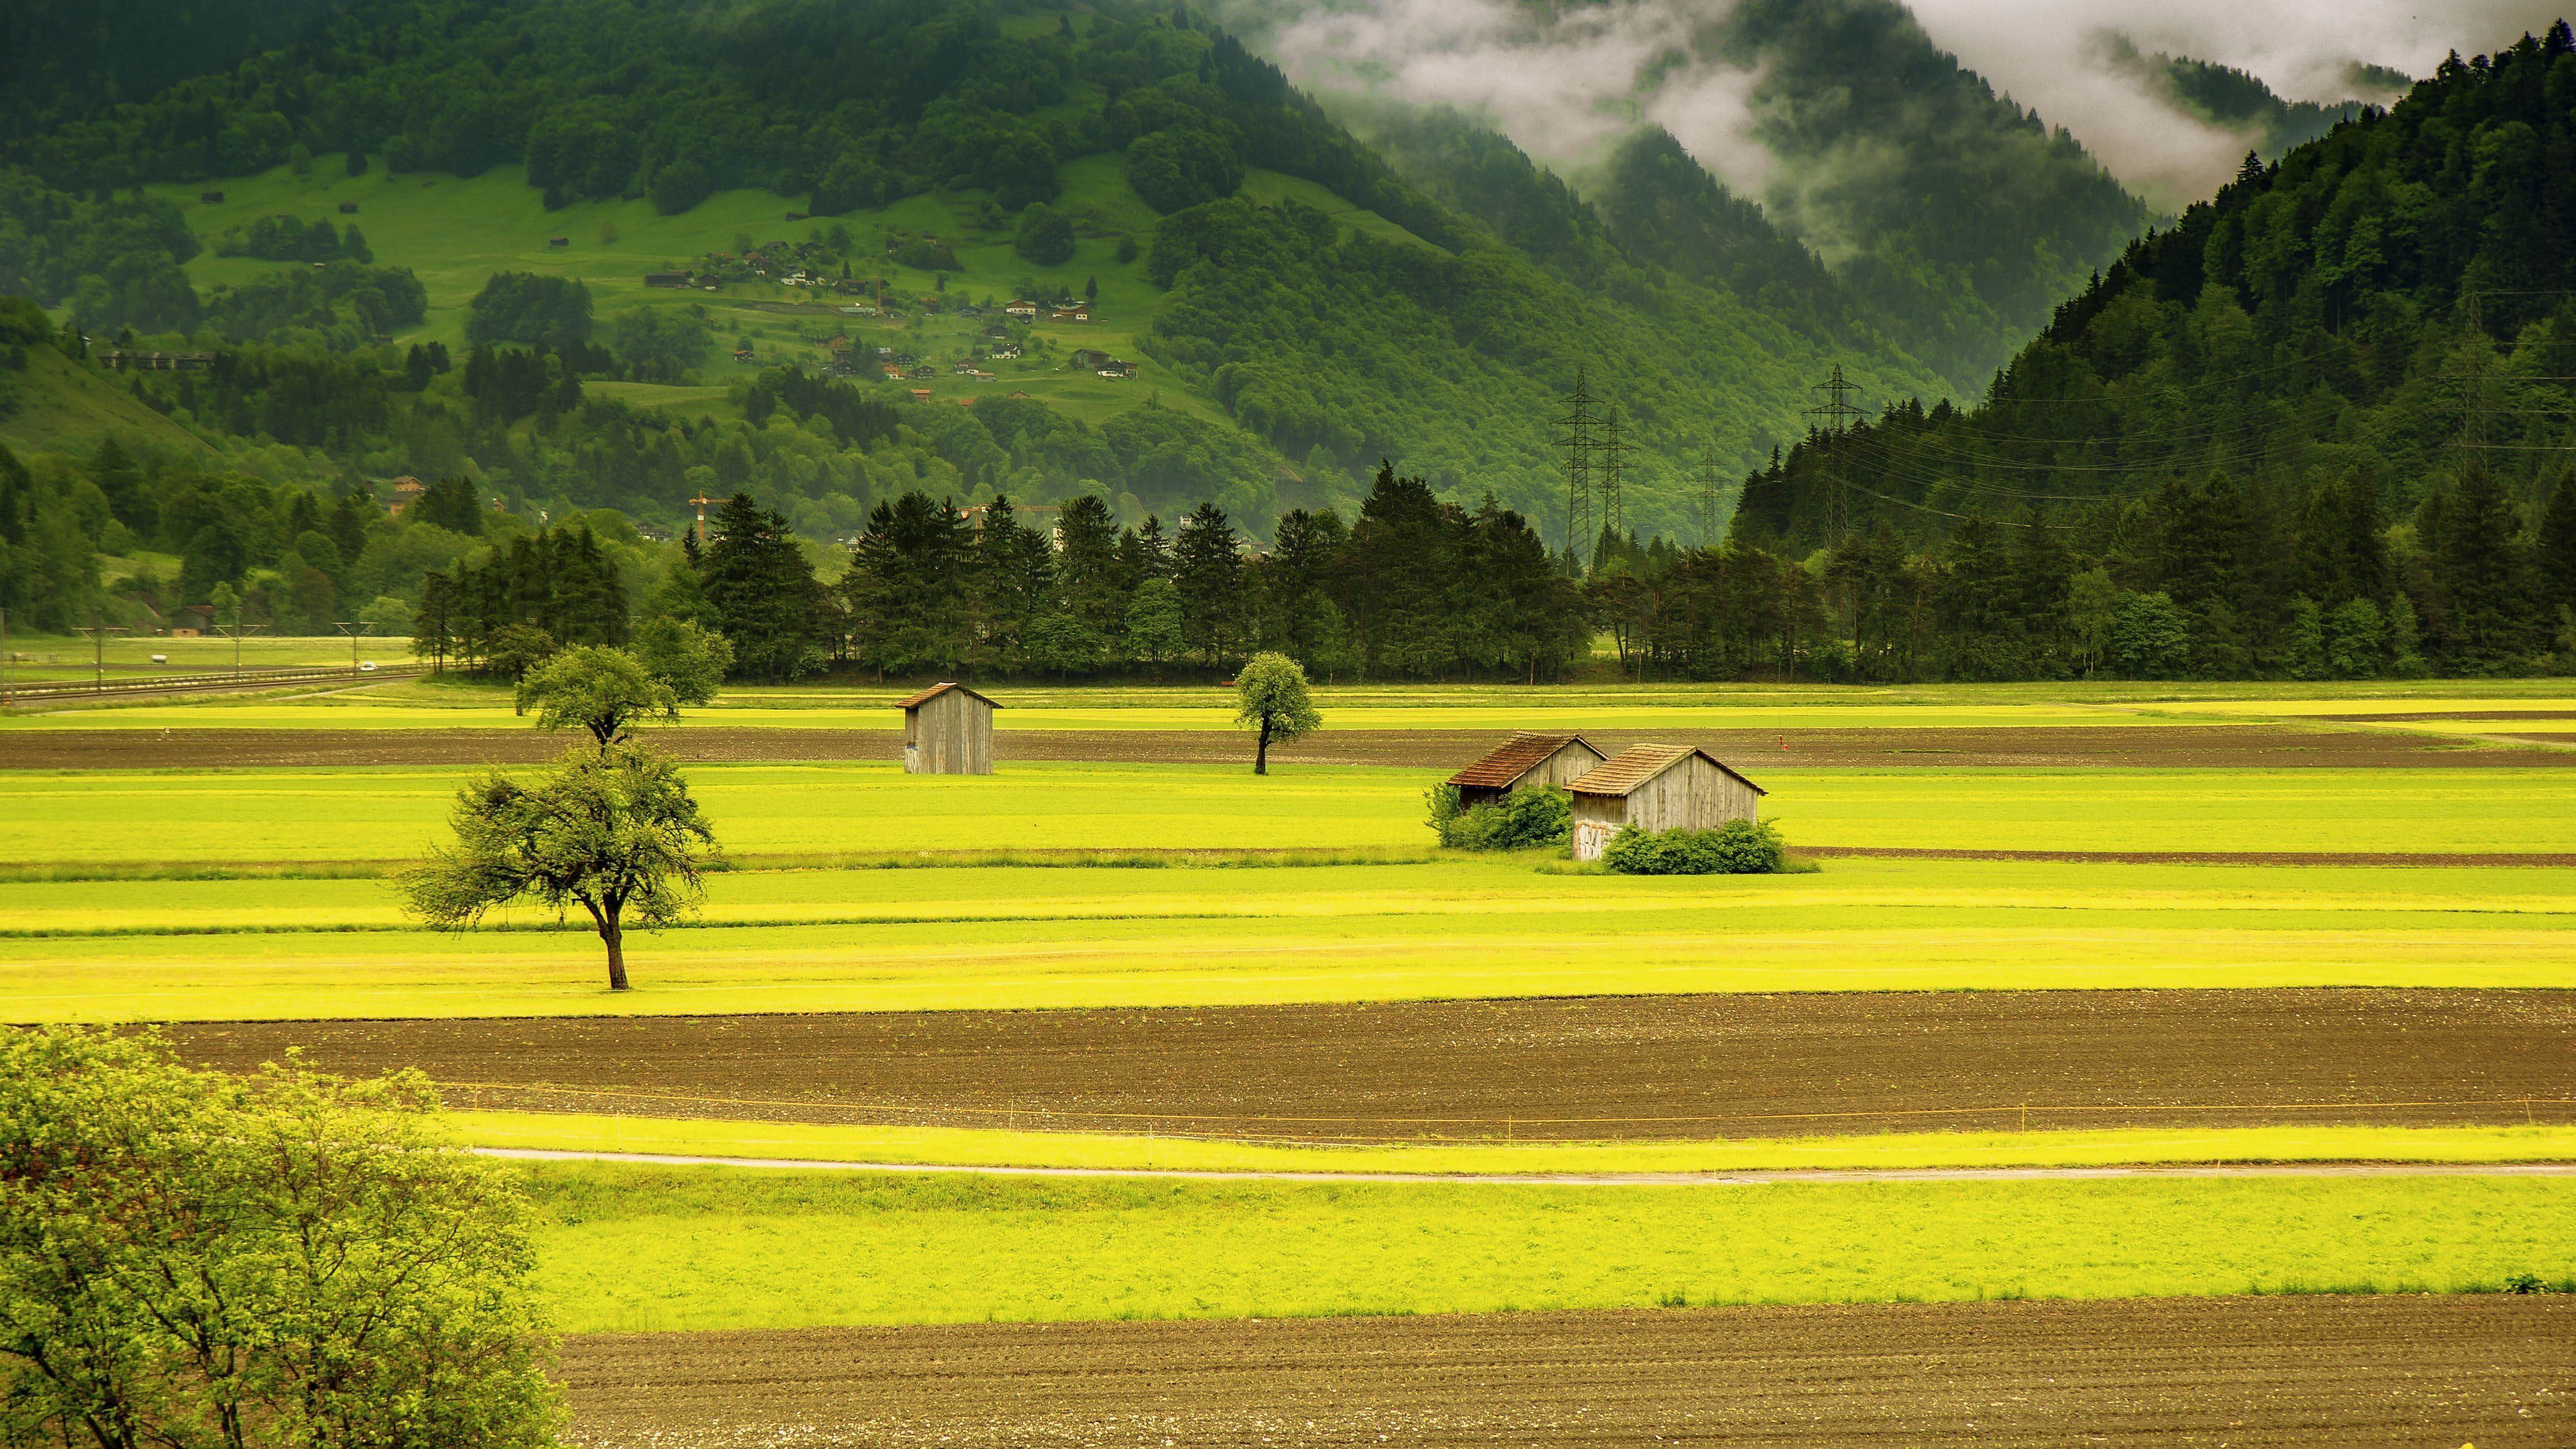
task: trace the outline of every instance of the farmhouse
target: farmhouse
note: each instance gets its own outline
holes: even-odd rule
[[[1521,732],[1493,751],[1450,777],[1447,783],[1457,789],[1461,810],[1488,803],[1527,785],[1568,785],[1604,762],[1609,757],[1578,734]]]
[[[955,682],[941,682],[903,701],[904,721],[904,768],[908,774],[991,774],[993,770],[992,742],[993,712],[1000,707],[982,694]]]
[[[1573,855],[1578,860],[1598,860],[1612,837],[1624,826],[1653,831],[1678,828],[1707,829],[1733,819],[1757,819],[1759,798],[1768,793],[1704,751],[1693,747],[1649,744],[1631,747],[1568,784],[1573,797]]]

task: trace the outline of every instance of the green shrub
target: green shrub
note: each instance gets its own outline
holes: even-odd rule
[[[1471,809],[1460,810],[1456,786],[1441,784],[1426,792],[1431,824],[1445,847],[1475,850],[1506,850],[1561,844],[1571,836],[1571,805],[1569,793],[1557,785],[1522,789]]]
[[[1780,874],[1786,867],[1786,846],[1777,827],[1767,822],[1735,820],[1709,830],[1676,829],[1658,832],[1622,829],[1604,851],[1603,861],[1618,873],[1648,875],[1731,874]]]

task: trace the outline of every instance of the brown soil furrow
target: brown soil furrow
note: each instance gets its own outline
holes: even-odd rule
[[[1646,740],[1696,744],[1756,774],[1763,766],[2252,768],[2517,767],[2576,766],[2576,749],[2464,742],[2456,738],[2400,732],[2259,725],[1621,731],[1587,732],[1595,743],[1614,750]],[[240,729],[88,730],[65,728],[0,734],[0,768],[49,770],[526,763],[549,759],[569,746],[564,738],[528,730],[469,728],[412,730]],[[1214,730],[1004,730],[995,735],[997,760],[1123,763],[1245,763],[1250,745],[1239,733]],[[901,759],[899,731],[765,728],[699,724],[652,732],[652,740],[684,760],[780,763]],[[1328,730],[1272,752],[1275,762],[1452,768],[1477,758],[1508,736],[1505,730]]]
[[[2576,710],[2532,708],[2470,711],[2440,711],[2338,714],[2307,716],[2314,720],[2347,723],[2483,722],[2508,721],[2566,721],[2576,724]]]
[[[574,1413],[570,1442],[595,1449],[879,1445],[1595,1445],[1678,1442],[1773,1446],[1981,1445],[2478,1446],[2482,1449],[2560,1449],[2576,1440],[2576,1298],[2400,1296],[1788,1306],[1335,1319],[963,1325],[573,1337],[559,1369]]]
[[[360,1074],[413,1065],[451,1085],[458,1105],[783,1121],[894,1122],[1321,1140],[1643,1140],[1962,1129],[2576,1121],[2576,991],[2305,989],[1670,996],[1208,1008],[360,1022],[189,1023],[166,1028],[190,1060],[241,1071],[299,1045],[317,1066]]]

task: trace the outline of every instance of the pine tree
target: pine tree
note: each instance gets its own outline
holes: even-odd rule
[[[2434,563],[2448,616],[2447,651],[2454,667],[2465,672],[2490,672],[2510,667],[2525,649],[2529,606],[2515,512],[2501,486],[2481,460],[2472,460],[2444,501]]]
[[[2328,649],[2323,612],[2316,602],[2303,594],[2292,600],[2288,633],[2284,645],[2285,666],[2292,679],[2315,680],[2327,677],[2329,673]]]
[[[2562,474],[2548,501],[2538,531],[2535,563],[2540,577],[2539,612],[2544,620],[2554,620],[2561,609],[2576,608],[2576,470]]]
[[[706,550],[702,585],[719,618],[721,631],[734,648],[737,670],[753,678],[785,681],[809,672],[819,664],[818,583],[783,515],[762,508],[746,493],[735,493],[710,522],[716,536]]]
[[[1222,667],[1235,655],[1239,622],[1236,616],[1242,587],[1240,542],[1225,512],[1212,503],[1204,503],[1182,520],[1173,549],[1173,581],[1180,596],[1186,647],[1210,665]]]

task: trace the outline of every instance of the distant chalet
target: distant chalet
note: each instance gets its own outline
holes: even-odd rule
[[[1517,789],[1530,785],[1566,786],[1603,763],[1609,757],[1578,734],[1521,732],[1487,755],[1453,775],[1446,783],[1457,788],[1461,810],[1498,800]]]
[[[909,774],[993,774],[992,731],[995,702],[962,684],[944,681],[900,702],[904,715],[904,769]]]
[[[1653,832],[1672,829],[1710,829],[1733,819],[1758,819],[1758,801],[1768,793],[1703,750],[1686,746],[1646,744],[1631,747],[1567,785],[1573,796],[1573,855],[1576,860],[1599,860],[1611,838],[1624,827]]]

